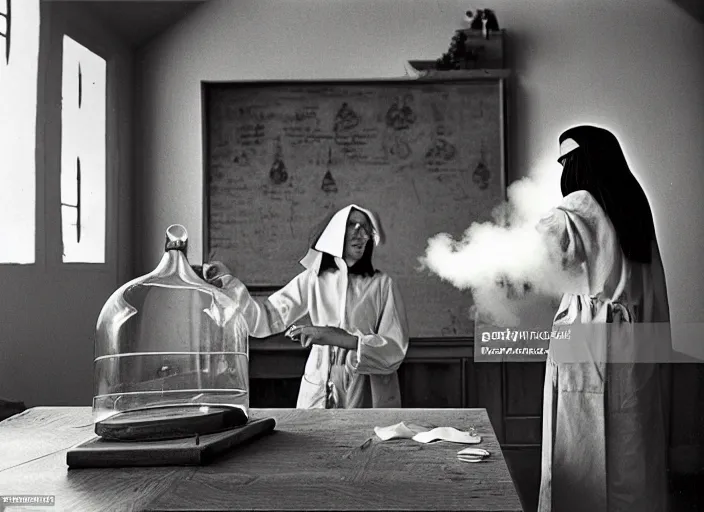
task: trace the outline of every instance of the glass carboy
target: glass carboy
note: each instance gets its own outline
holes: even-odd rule
[[[186,254],[188,237],[186,229],[180,225],[171,225],[166,232],[165,252],[159,264],[152,272],[128,282],[113,293],[102,309],[97,324],[95,345],[93,419],[95,424],[113,421],[117,418],[127,418],[130,425],[143,421],[167,423],[175,418],[188,422],[215,410],[226,411],[230,418],[234,412],[240,425],[249,418],[248,330],[237,303],[218,288],[205,282],[189,265]]]

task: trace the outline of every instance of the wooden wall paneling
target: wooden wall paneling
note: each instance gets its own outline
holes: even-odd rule
[[[506,416],[504,419],[505,445],[517,447],[522,446],[533,446],[540,445],[542,437],[542,416],[530,416],[516,417]]]
[[[533,362],[509,362],[504,364],[504,414],[505,444],[513,446],[528,445],[540,445],[542,428],[542,401],[545,363]]]
[[[255,408],[295,408],[301,380],[301,377],[295,378],[260,378],[250,379],[250,407]]]
[[[505,364],[507,390],[505,411],[507,416],[540,416],[542,412],[543,387],[545,368],[545,362],[510,362]]]
[[[419,359],[407,359],[399,370],[399,377],[401,385],[402,401],[403,408],[461,408],[466,401],[462,384],[464,380],[464,370],[461,360],[445,358],[435,358]]]
[[[427,358],[458,359],[474,357],[474,348],[473,337],[454,337],[452,338],[411,338],[406,357],[406,361],[411,360]]]
[[[513,480],[515,482],[524,511],[525,512],[535,512],[537,509],[540,485],[541,465],[540,461],[541,457],[541,451],[540,446],[512,447],[502,446],[502,451]]]
[[[277,335],[262,339],[251,338],[249,356],[250,407],[259,408],[295,408],[301,379],[309,351],[293,344],[282,335]]]
[[[250,379],[260,379],[301,378],[304,372],[305,365],[308,355],[308,351],[283,351],[279,352],[269,351],[250,351]]]
[[[671,365],[671,373],[670,452],[670,465],[673,472],[678,474],[699,475],[704,480],[704,364],[698,363],[680,363]]]
[[[493,427],[500,443],[505,444],[503,404],[503,392],[502,363],[478,363],[473,359],[466,359],[464,363],[466,376],[465,383],[468,400],[468,407],[475,407],[486,408]]]

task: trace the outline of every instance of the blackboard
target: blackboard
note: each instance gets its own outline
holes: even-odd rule
[[[328,214],[352,202],[379,212],[388,242],[375,250],[374,266],[392,276],[398,284],[407,308],[411,337],[473,336],[473,324],[467,313],[473,298],[419,268],[418,258],[424,254],[428,238],[442,231],[458,238],[472,222],[490,220],[492,209],[505,198],[506,183],[505,152],[504,79],[500,76],[480,79],[446,80],[406,80],[326,82],[203,83],[205,171],[204,260],[221,260],[252,290],[267,293],[284,285],[304,268],[298,263],[307,250],[311,231]]]

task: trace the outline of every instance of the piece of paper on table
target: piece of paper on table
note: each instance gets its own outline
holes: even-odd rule
[[[412,439],[416,434],[430,430],[430,428],[410,423],[401,422],[397,424],[386,427],[375,427],[374,430],[377,436],[383,441],[399,438],[403,438]]]
[[[413,440],[423,443],[427,443],[440,440],[441,441],[445,441],[464,444],[476,444],[481,442],[481,436],[473,435],[468,432],[458,430],[452,427],[439,427],[428,431],[419,433],[414,436]]]
[[[409,423],[402,422],[397,424],[386,427],[375,427],[374,430],[377,436],[383,441],[399,438],[412,439],[417,442],[428,443],[438,440],[464,444],[475,444],[481,442],[481,437],[450,427],[445,427],[429,428]]]

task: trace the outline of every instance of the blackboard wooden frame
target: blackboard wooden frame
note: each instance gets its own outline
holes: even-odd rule
[[[209,124],[208,120],[209,92],[212,87],[232,86],[234,88],[259,86],[267,88],[281,86],[308,86],[315,87],[352,85],[356,86],[373,85],[382,85],[449,84],[455,85],[465,83],[492,82],[497,84],[500,100],[499,110],[500,134],[500,169],[498,175],[500,179],[500,188],[505,200],[507,195],[508,175],[508,142],[509,126],[507,110],[509,104],[508,91],[508,79],[511,73],[507,70],[467,70],[463,71],[438,72],[421,77],[408,77],[373,79],[286,80],[250,80],[228,81],[201,81],[203,159],[202,190],[203,222],[202,226],[203,244],[203,262],[207,261],[211,253],[210,234],[210,225],[211,207],[209,193],[210,188],[209,177]],[[287,282],[275,283],[246,283],[252,295],[267,296],[284,286]]]

